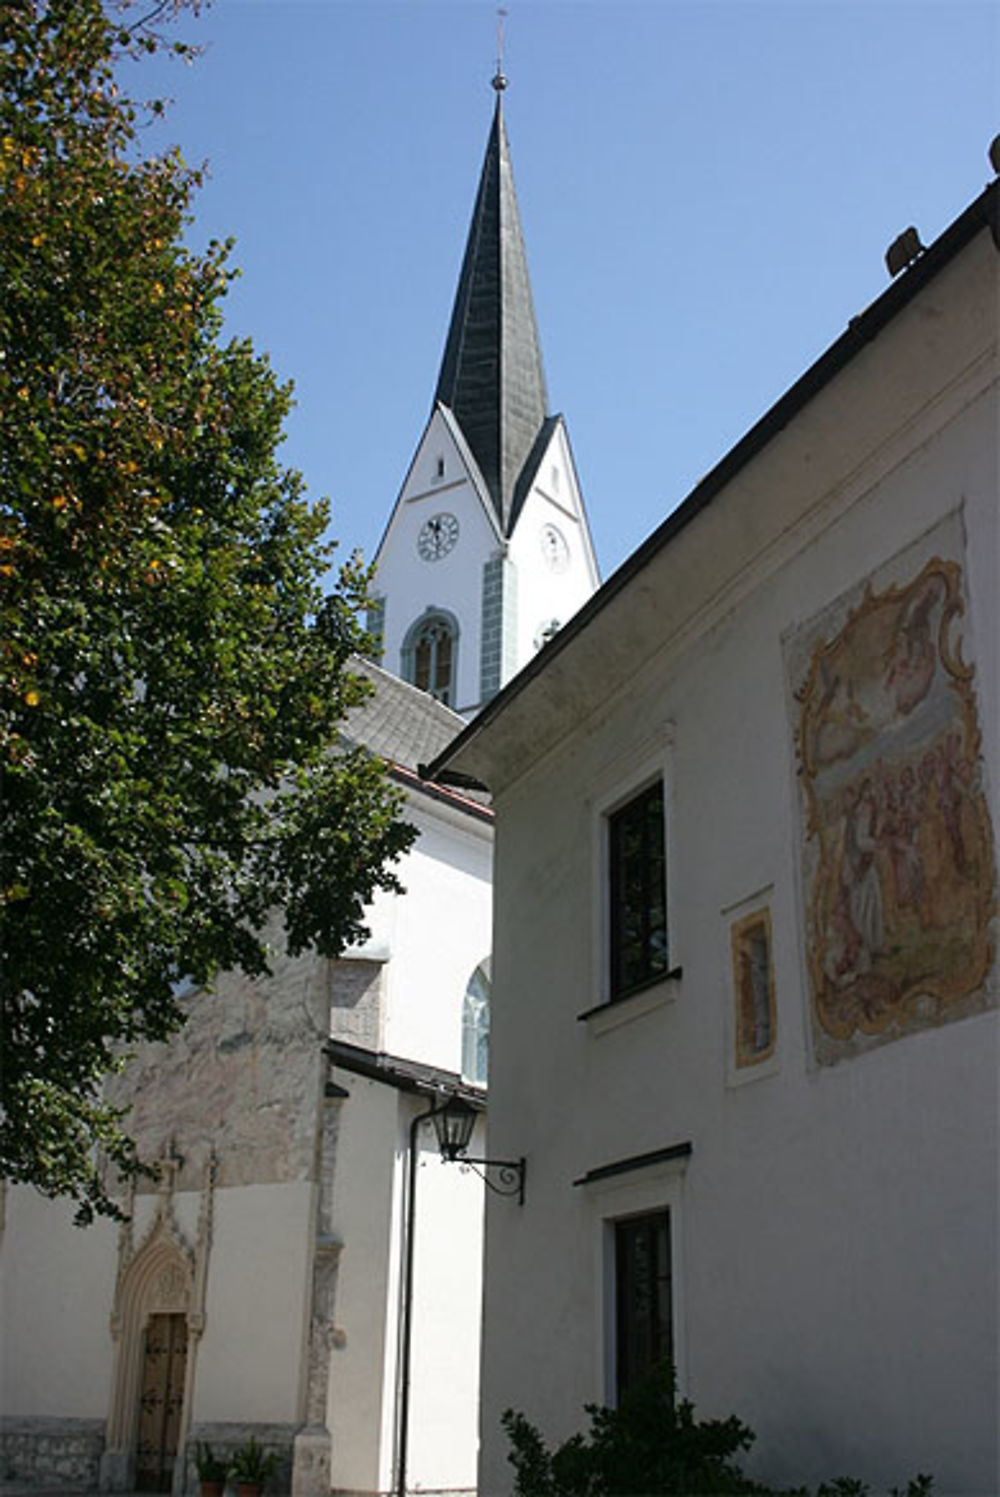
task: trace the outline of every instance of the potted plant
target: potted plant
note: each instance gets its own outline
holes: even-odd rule
[[[273,1452],[265,1452],[257,1443],[252,1435],[248,1442],[234,1451],[230,1463],[229,1470],[235,1482],[238,1497],[259,1497],[264,1484],[273,1473],[277,1465],[277,1455]]]
[[[201,1497],[222,1497],[230,1468],[228,1461],[215,1456],[210,1445],[199,1441],[196,1445],[195,1454],[195,1463],[199,1480]]]

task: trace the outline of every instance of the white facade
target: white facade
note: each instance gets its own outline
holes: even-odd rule
[[[480,673],[483,566],[502,549],[498,526],[489,501],[477,484],[453,424],[439,407],[431,417],[377,553],[373,595],[379,600],[382,634],[381,664],[404,679],[410,679],[403,647],[412,628],[427,611],[446,614],[456,624],[454,699],[447,704],[462,711],[480,700]],[[420,545],[428,524],[443,517],[455,520],[454,540],[447,551]]]
[[[599,576],[566,428],[558,421],[510,538],[508,555],[517,577],[515,614],[513,621],[516,669],[520,669],[571,619],[599,585]]]
[[[132,1490],[141,1398],[148,1391],[142,1342],[156,1314],[184,1321],[187,1353],[175,1391],[183,1394],[173,1491],[196,1490],[190,1454],[197,1439],[227,1452],[252,1434],[282,1459],[272,1489],[317,1497],[332,1489],[381,1493],[393,1489],[399,1457],[400,1270],[409,1218],[406,1182],[410,1119],[461,1084],[463,1002],[469,980],[490,949],[490,812],[460,797],[412,790],[407,809],[421,836],[398,868],[407,893],[380,897],[371,911],[371,938],[338,961],[276,958],[272,978],[253,981],[227,973],[212,993],[194,998],[189,1023],[170,1045],[144,1046],[120,1086],[119,1099],[133,1103],[128,1125],[146,1158],[166,1166],[160,1188],[145,1186],[124,1202],[128,1223],[76,1229],[67,1208],[22,1187],[6,1191],[0,1275],[3,1320],[1,1400],[5,1476],[68,1490]],[[483,1187],[470,1172],[440,1163],[427,1125],[420,1130],[408,1458],[409,1489],[463,1491],[476,1483]],[[340,1042],[335,1065],[324,1051],[330,1040]]]
[[[704,1417],[739,1414],[757,1433],[751,1470],[775,1483],[812,1482],[850,1473],[883,1490],[926,1470],[942,1497],[988,1497],[1000,1489],[997,1362],[1000,1144],[995,797],[1000,780],[997,273],[995,186],[844,337],[601,592],[539,670],[511,686],[436,764],[488,783],[498,815],[490,1148],[529,1158],[525,1208],[488,1207],[480,1490],[498,1494],[510,1483],[500,1413],[520,1408],[554,1443],[584,1425],[583,1404],[614,1400],[616,1376],[615,1227],[648,1212],[669,1213],[673,1353],[682,1389]],[[609,1002],[609,842],[614,812],[663,781],[669,958],[632,995]],[[768,981],[758,986],[741,955],[745,932],[760,933]],[[761,1033],[747,1021],[761,995]]]
[[[334,1237],[345,1244],[338,1265],[337,1332],[330,1373],[328,1415],[333,1447],[332,1486],[351,1493],[392,1490],[398,1457],[401,1273],[408,1219],[406,1176],[410,1122],[431,1105],[432,1092],[401,1091],[387,1079],[373,1079],[333,1064],[332,1079],[350,1093],[341,1108],[331,1223]],[[383,1021],[375,1050],[457,1075],[461,1074],[462,1006],[469,980],[491,949],[491,826],[450,806],[416,802],[413,813],[421,834],[399,871],[407,894],[387,897],[373,912],[370,941],[351,954],[355,963],[382,962],[381,988]],[[420,1159],[417,1174],[408,1489],[430,1491],[468,1490],[475,1486],[478,1451],[479,1330],[481,1314],[482,1188],[471,1173],[440,1161],[429,1125],[419,1132]],[[334,1037],[355,1037],[334,1022]],[[485,1152],[478,1135],[473,1154]]]
[[[328,1423],[332,1439],[332,1483],[335,1491],[386,1492],[394,1489],[398,1451],[398,1399],[407,1140],[412,1119],[427,1110],[429,1100],[402,1095],[380,1082],[336,1071],[351,1094],[342,1114],[338,1169],[343,1168],[343,1188],[337,1191],[333,1230],[346,1242],[339,1261],[337,1326],[330,1381]],[[417,1175],[407,1488],[416,1491],[467,1491],[475,1488],[478,1451],[479,1334],[481,1305],[482,1189],[472,1173],[440,1161],[429,1126],[422,1127]],[[396,1171],[372,1169],[373,1140],[378,1140],[385,1158],[396,1157]],[[473,1154],[486,1151],[477,1134]]]
[[[461,1000],[477,966],[491,955],[491,842],[482,822],[474,821],[463,811],[435,805],[430,813],[418,804],[413,819],[421,831],[401,873],[408,893],[393,898],[391,949],[394,959],[386,968],[384,1051],[458,1073],[461,1069]],[[420,1002],[413,1001],[413,974],[419,974]],[[372,924],[373,946],[379,939],[378,921]],[[450,994],[447,1003],[438,994]]]
[[[377,553],[374,595],[379,601],[379,631],[382,637],[381,663],[395,674],[414,680],[406,646],[416,625],[429,613],[454,621],[455,676],[448,705],[469,715],[535,655],[543,643],[576,612],[597,587],[598,574],[572,455],[563,422],[557,420],[510,538],[505,540],[476,463],[450,415],[439,404],[429,420]],[[496,643],[500,658],[495,687],[489,687],[489,651],[484,662],[484,628],[500,631]],[[436,522],[448,525],[447,537],[435,543],[427,526]],[[501,573],[499,580],[491,576],[491,565]]]

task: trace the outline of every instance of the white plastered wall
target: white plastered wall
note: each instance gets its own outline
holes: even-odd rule
[[[302,1419],[304,1364],[310,1284],[314,1186],[306,1182],[227,1188],[216,1193],[212,1253],[206,1299],[206,1329],[199,1352],[194,1411],[195,1422],[226,1421],[296,1423]]]
[[[543,631],[554,623],[562,628],[596,589],[599,580],[590,537],[565,428],[560,421],[538,466],[536,479],[520,513],[509,544],[509,555],[517,570],[516,656],[520,668],[538,652]],[[555,566],[550,565],[545,532],[554,527],[567,548]]]
[[[483,1206],[484,1189],[472,1171],[440,1159],[431,1129],[426,1124],[421,1127],[421,1148],[416,1190],[417,1226],[414,1263],[414,1306],[411,1369],[411,1414],[408,1468],[410,1485],[417,1490],[466,1490],[475,1488],[478,1452],[478,1416]],[[481,1124],[470,1143],[469,1154],[481,1157],[486,1153],[485,1129]],[[404,1126],[415,1109],[413,1104],[403,1110]],[[504,1200],[508,1210],[517,1211],[516,1201]]]
[[[429,607],[446,610],[458,620],[459,630],[456,698],[450,705],[460,711],[479,703],[483,566],[501,546],[498,531],[471,478],[465,462],[440,411],[433,412],[378,551],[373,594],[385,600],[382,665],[394,674],[403,675],[402,648],[408,629]],[[426,520],[441,513],[453,514],[459,525],[458,541],[447,554],[436,560],[423,560],[418,551],[418,535]],[[438,458],[444,460],[444,477],[437,477]]]
[[[398,1457],[397,1391],[401,1328],[400,1315],[404,1233],[403,1210],[410,1121],[430,1106],[429,1098],[404,1095],[387,1084],[337,1070],[336,1078],[349,1094],[341,1106],[337,1170],[335,1233],[344,1241],[339,1266],[336,1337],[332,1360],[328,1420],[333,1446],[332,1483],[338,1489],[370,1492],[391,1489]],[[426,1490],[470,1489],[476,1484],[483,1188],[471,1171],[441,1162],[429,1124],[419,1130],[408,1456],[409,1486]],[[469,1150],[474,1156],[486,1153],[482,1127]]]
[[[420,1060],[457,1073],[461,1066],[461,1014],[466,988],[478,964],[490,954],[492,938],[491,919],[492,827],[460,812],[414,801],[410,814],[420,829],[420,837],[400,868],[400,877],[408,893],[395,904],[392,957],[386,976],[385,1049],[391,1054]]]
[[[387,1083],[337,1069],[334,1078],[349,1094],[340,1105],[334,1190],[334,1234],[343,1244],[338,1271],[336,1342],[332,1353],[328,1418],[333,1450],[333,1486],[366,1493],[391,1489],[397,1456],[397,1388],[406,1155],[411,1118],[429,1106],[429,1099],[401,1093]],[[468,981],[491,949],[492,825],[465,812],[414,794],[406,812],[421,834],[397,869],[407,894],[378,899],[370,911],[371,939],[352,954],[382,959],[382,1047],[388,1054],[454,1072],[460,1071],[462,1005]],[[421,1162],[418,1170],[409,1459],[410,1484],[425,1489],[471,1488],[476,1484],[483,1188],[470,1172],[441,1164],[426,1124],[421,1130]],[[486,1152],[481,1138],[471,1153]]]
[[[340,1106],[333,1202],[333,1232],[343,1246],[338,1265],[335,1336],[330,1365],[328,1424],[332,1439],[331,1484],[338,1489],[362,1492],[386,1491],[392,1484],[393,1393],[397,1363],[394,1328],[399,1249],[396,1199],[399,1162],[397,1094],[384,1084],[338,1070],[334,1078],[349,1094]]]
[[[312,1186],[297,1183],[227,1188],[215,1192],[213,1240],[208,1265],[204,1333],[199,1344],[193,1421],[295,1422],[299,1417],[303,1369],[303,1321],[310,1238]],[[103,1221],[87,1229],[72,1228],[70,1207],[46,1201],[26,1187],[10,1193],[2,1263],[3,1361],[2,1411],[7,1416],[106,1418],[114,1359],[110,1322],[114,1302],[117,1228]],[[200,1198],[192,1192],[173,1197],[173,1213],[188,1243],[195,1242]],[[148,1194],[134,1203],[134,1241],[140,1247],[157,1201]]]
[[[808,524],[787,533],[725,599],[715,598],[676,646],[669,644],[559,750],[499,795],[491,1148],[529,1152],[529,1202],[520,1215],[488,1203],[482,1491],[501,1491],[508,1468],[498,1415],[509,1403],[524,1409],[552,1440],[581,1427],[583,1402],[605,1397],[604,1320],[594,1242],[606,1219],[599,1194],[572,1183],[593,1167],[689,1140],[680,1217],[682,1270],[675,1291],[685,1387],[706,1417],[737,1413],[757,1430],[756,1469],[776,1481],[817,1481],[846,1471],[885,1487],[927,1469],[943,1492],[991,1495],[997,1483],[998,1167],[998,1031],[996,1010],[913,1035],[834,1066],[814,1069],[808,1051],[794,827],[795,783],[781,636],[913,544],[951,511],[962,515],[969,610],[961,625],[974,663],[986,772],[995,798],[998,782],[997,391],[974,373],[840,483]],[[579,1022],[601,958],[592,912],[594,786],[617,778],[624,790],[648,758],[650,734],[672,740],[671,913],[684,977],[613,1023]],[[730,1000],[727,909],[764,891],[771,910],[779,1017],[777,1063],[746,1084],[731,1086],[725,1013]],[[733,498],[731,543],[748,555],[754,517]]]
[[[48,1201],[26,1185],[7,1189],[5,1230],[0,1261],[0,1354],[2,1361],[0,1408],[6,1417],[104,1418],[107,1412],[112,1350],[109,1322],[114,1293],[116,1227],[103,1221],[86,1230],[72,1226],[72,1208],[62,1201]]]

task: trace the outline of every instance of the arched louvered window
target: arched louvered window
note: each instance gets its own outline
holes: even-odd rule
[[[488,1078],[490,1007],[490,959],[486,958],[476,969],[469,981],[464,998],[462,1017],[462,1074],[464,1079],[477,1085],[486,1086]]]
[[[457,676],[458,624],[453,615],[444,610],[428,609],[411,627],[405,638],[402,651],[402,672],[405,679],[449,706],[455,706],[455,685]]]

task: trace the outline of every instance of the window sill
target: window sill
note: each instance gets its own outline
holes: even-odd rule
[[[683,974],[680,966],[671,969],[663,977],[653,984],[627,996],[600,1004],[578,1015],[578,1021],[586,1022],[591,1033],[600,1035],[667,1006],[676,996],[676,984]]]

